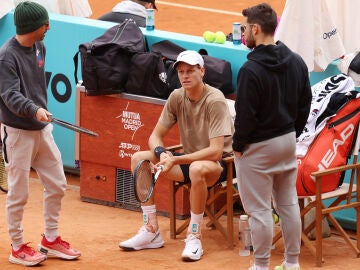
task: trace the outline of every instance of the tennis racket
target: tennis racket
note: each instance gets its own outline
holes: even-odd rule
[[[4,161],[1,149],[0,150],[0,190],[4,192],[5,193],[9,192],[8,191],[7,173],[6,173]]]
[[[149,160],[140,160],[135,169],[133,177],[134,185],[134,189],[136,198],[139,202],[144,203],[148,201],[151,197],[153,193],[155,185],[159,175],[163,169],[163,166],[156,168],[154,166]],[[156,173],[154,173],[154,169],[156,169]]]
[[[97,137],[98,137],[98,134],[92,131],[82,127],[69,123],[59,119],[55,118],[51,116],[49,116],[52,122],[58,125],[74,131],[85,134],[90,136]]]

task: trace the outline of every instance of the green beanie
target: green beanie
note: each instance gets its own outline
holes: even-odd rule
[[[18,4],[15,9],[14,14],[14,21],[16,28],[16,33],[20,35],[32,32],[49,22],[49,18],[47,10],[41,5],[34,2],[26,1]]]

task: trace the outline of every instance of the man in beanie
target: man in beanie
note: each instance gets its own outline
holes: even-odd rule
[[[111,12],[105,14],[98,18],[99,20],[106,21],[121,23],[127,19],[133,19],[139,27],[146,27],[146,9],[157,9],[155,4],[155,0],[126,0],[119,3],[113,8]]]
[[[46,31],[50,29],[48,13],[44,7],[34,2],[25,1],[20,3],[14,10],[14,21],[16,28],[16,35],[7,41],[0,49],[0,115],[2,148],[5,165],[8,175],[8,191],[6,205],[7,223],[12,246],[12,251],[8,261],[27,266],[36,265],[45,260],[47,255],[52,255],[65,259],[74,259],[79,257],[82,253],[71,248],[69,244],[61,239],[58,232],[59,213],[61,208],[61,203],[66,187],[66,181],[60,152],[52,135],[51,115],[47,107],[47,89],[44,65],[46,52],[43,41]],[[28,245],[23,238],[22,222],[24,210],[29,194],[29,175],[31,167],[35,169],[44,187],[44,208],[45,230],[39,248],[40,253]]]

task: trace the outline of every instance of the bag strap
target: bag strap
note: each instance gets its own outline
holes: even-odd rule
[[[78,82],[77,71],[78,73],[78,59],[79,51],[74,55],[73,59],[74,63],[74,72],[75,84],[79,83]]]
[[[186,50],[186,49],[168,40],[162,40],[162,41],[155,43],[152,45],[151,50],[154,52],[160,53],[160,54],[168,59],[176,61],[178,55],[182,52]]]

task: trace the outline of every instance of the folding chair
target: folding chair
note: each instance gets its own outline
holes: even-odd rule
[[[205,226],[216,228],[223,235],[227,242],[229,248],[234,248],[234,235],[233,212],[233,205],[237,199],[239,201],[239,196],[238,192],[234,186],[235,181],[233,177],[233,156],[223,158],[227,168],[227,174],[225,182],[218,183],[209,188],[209,195],[206,203],[205,212],[210,221]],[[191,218],[186,219],[178,228],[176,224],[176,192],[181,186],[189,190],[190,188],[190,184],[185,184],[175,181],[171,181],[170,186],[170,236],[173,240],[186,229],[187,229]],[[218,198],[224,194],[226,194],[225,203],[220,208],[215,206]],[[226,228],[219,222],[219,218],[225,214],[226,212],[227,218]],[[172,151],[181,149],[181,145],[167,148],[168,150]]]
[[[357,257],[360,257],[360,184],[356,184],[360,182],[360,164],[358,161],[360,137],[360,129],[354,142],[355,144],[353,154],[353,162],[350,164],[311,173],[316,184],[316,191],[314,196],[299,196],[299,202],[302,220],[304,220],[305,215],[312,209],[315,208],[315,220],[306,227],[303,226],[302,234],[301,238],[304,244],[316,258],[316,266],[321,267],[323,262],[323,254],[322,243],[323,239],[322,234],[322,222],[324,218],[328,219],[333,227],[345,241],[354,251]],[[356,244],[353,243],[348,234],[342,227],[332,214],[334,212],[345,209],[349,209],[354,208],[356,212]],[[350,176],[349,183],[343,183],[340,187],[333,191],[324,193],[321,192],[322,188],[322,177],[324,176],[346,171],[350,171]],[[315,246],[307,237],[308,233],[315,228],[316,233]],[[274,236],[273,243],[280,239],[282,233],[280,232]],[[305,200],[310,202],[305,206]],[[327,201],[323,201],[331,199],[332,202]]]

